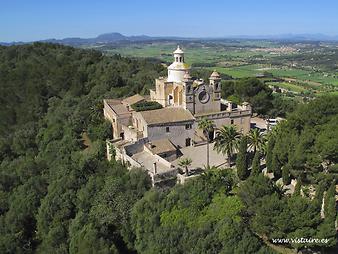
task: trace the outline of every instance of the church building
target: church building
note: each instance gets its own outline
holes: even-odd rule
[[[201,144],[205,144],[206,140],[201,130],[198,129],[198,122],[205,118],[213,121],[215,131],[225,125],[234,125],[241,132],[245,134],[250,130],[251,108],[249,104],[236,105],[221,98],[221,77],[215,70],[207,81],[190,77],[190,67],[185,61],[184,51],[178,46],[173,53],[174,61],[168,68],[168,76],[156,78],[154,90],[150,90],[150,98],[146,98],[138,94],[121,100],[104,99],[104,116],[112,123],[113,140],[109,142],[107,150],[108,160],[111,156],[109,147],[114,146],[116,153],[116,158],[126,162],[131,166],[146,168],[156,183],[156,176],[166,174],[172,176],[178,173],[175,161],[179,159],[185,147],[194,147]],[[133,109],[135,104],[147,101],[154,101],[160,104],[163,108],[143,111],[137,111]],[[215,134],[211,133],[211,141]]]

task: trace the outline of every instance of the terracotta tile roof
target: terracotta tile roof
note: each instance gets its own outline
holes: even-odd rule
[[[166,107],[164,108],[155,110],[143,111],[139,112],[148,125],[153,125],[167,123],[191,121],[195,119],[192,115],[189,110],[186,110],[182,108],[176,107]]]
[[[123,100],[122,101],[123,104],[133,105],[134,104],[141,101],[142,101],[146,99],[142,96],[138,94],[135,94],[135,95],[128,97]]]
[[[121,104],[121,100],[119,99],[104,99],[105,102],[110,106],[118,104]]]
[[[113,112],[117,115],[121,115],[125,114],[130,113],[127,107],[121,103],[121,100],[115,99],[105,99],[104,101]]]
[[[110,105],[110,106],[114,112],[118,115],[130,113],[128,109],[125,105],[121,104],[117,104],[115,105]]]
[[[154,140],[147,144],[147,147],[155,154],[159,154],[167,152],[175,151],[177,150],[175,146],[167,139],[161,139],[159,140]]]

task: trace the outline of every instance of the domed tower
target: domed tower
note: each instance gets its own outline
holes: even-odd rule
[[[184,74],[189,72],[190,68],[189,65],[184,62],[184,51],[178,46],[176,50],[173,53],[174,58],[174,62],[168,67],[168,77],[167,81],[170,82],[182,82],[184,78]]]
[[[220,100],[221,98],[221,78],[217,71],[215,70],[214,70],[209,78],[209,83],[211,87],[212,85],[213,95],[213,99],[216,100]]]

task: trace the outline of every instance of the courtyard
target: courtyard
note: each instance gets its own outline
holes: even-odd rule
[[[192,161],[192,165],[188,168],[203,168],[203,166],[206,166],[207,162],[207,146],[208,145],[204,144],[202,145],[194,146],[190,146],[182,148],[180,150],[183,155],[171,163],[175,166],[178,166],[179,162],[182,158],[190,158]],[[210,143],[212,144],[209,144],[209,162],[210,166],[214,166],[218,167],[223,166],[226,164],[226,156],[217,153],[214,149],[214,143]]]

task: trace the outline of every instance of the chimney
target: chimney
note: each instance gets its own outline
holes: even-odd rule
[[[228,104],[227,110],[230,111],[232,111],[232,102],[229,101]]]

